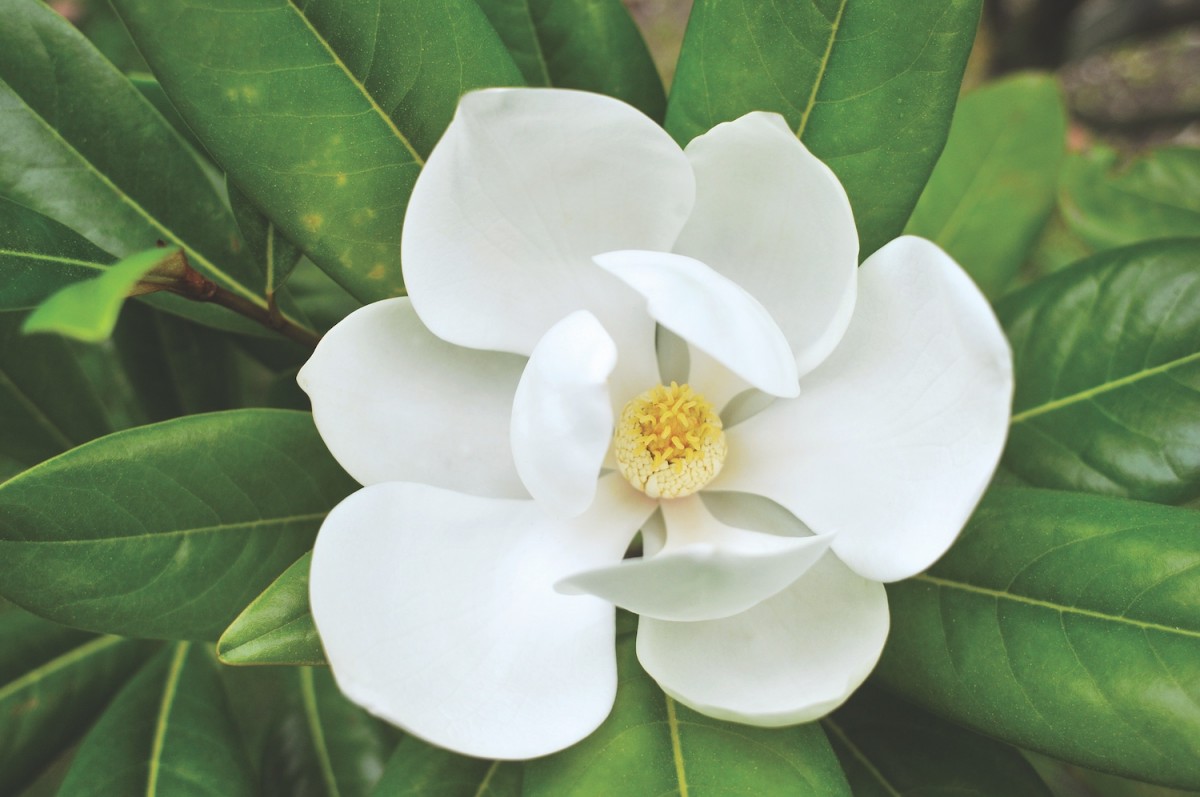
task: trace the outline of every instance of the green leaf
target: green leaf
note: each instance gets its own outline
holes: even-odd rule
[[[311,545],[325,513],[356,486],[329,455],[307,413],[272,410],[237,410],[182,418],[113,434],[68,452],[0,485],[0,588],[11,600],[49,619],[84,628],[146,637],[215,639],[241,609]]]
[[[147,274],[156,268],[180,262],[180,250],[151,249],[122,259],[105,270],[101,275],[66,286],[48,298],[27,317],[22,328],[26,334],[52,332],[86,342],[96,343],[106,340],[111,336],[124,301]]]
[[[471,0],[388,1],[368,4],[344,0],[256,7],[253,14],[239,4],[193,4],[178,0],[117,0],[113,4],[183,118],[246,196],[317,264],[363,302],[400,294],[404,288],[398,260],[401,227],[408,196],[424,159],[451,118],[460,94],[475,87],[519,84],[520,75],[494,30]]]
[[[81,744],[59,793],[59,797],[90,797],[102,795],[192,795],[196,797],[252,797],[257,794],[255,779],[242,747],[210,655],[200,646],[180,642],[163,651],[124,688]]]
[[[115,259],[66,226],[21,205],[0,197],[0,310],[15,310],[32,308],[58,290],[75,282],[93,277]]]
[[[210,179],[223,184],[223,179],[203,145],[179,115],[159,83],[151,75],[143,73],[128,74],[129,80],[191,147],[208,162],[211,171]]]
[[[527,83],[532,86],[552,86],[590,91],[616,97],[636,107],[655,120],[662,121],[666,103],[663,87],[648,49],[624,4],[618,0],[476,0],[504,42]]]
[[[69,226],[109,254],[126,256],[151,248],[159,241],[186,249],[191,264],[208,277],[255,304],[266,306],[257,286],[256,266],[247,258],[234,221],[205,164],[148,100],[61,16],[43,4],[21,0],[0,0],[0,105],[0,194]],[[255,325],[221,308],[197,304],[174,296],[161,300],[175,312],[228,329],[261,333]]]
[[[893,626],[876,676],[892,691],[944,717],[1013,744],[1085,766],[1156,783],[1200,789],[1200,538],[1195,510],[1075,493],[1012,488],[994,490],[983,502],[954,547],[928,573],[888,586]]]
[[[264,797],[366,797],[379,779],[399,733],[348,701],[339,691],[328,668],[294,668],[288,675],[291,696],[287,708],[276,720],[267,741],[263,766]]]
[[[1026,760],[1016,750],[943,721],[875,689],[864,687],[833,715],[822,720],[856,797],[894,797],[898,795],[949,794],[976,797],[1051,797],[1051,793]]]
[[[222,634],[217,644],[217,653],[222,662],[233,665],[261,664],[322,665],[326,663],[324,653],[310,610],[308,594],[309,576],[312,555],[311,551],[304,554],[244,609]]]
[[[579,797],[617,793],[645,795],[727,793],[759,795],[791,794],[850,795],[849,788],[826,738],[816,723],[781,729],[768,729],[722,722],[694,712],[663,694],[637,661],[633,634],[624,634],[617,642],[620,682],[613,712],[594,734],[565,751],[526,763],[524,793],[528,797]]]
[[[1071,230],[1096,251],[1156,238],[1200,235],[1200,148],[1168,148],[1152,151],[1123,164],[1117,151],[1098,145],[1085,153],[1069,157],[1064,165],[1059,198],[1060,209]]]
[[[302,255],[301,251],[282,234],[234,184],[227,182],[227,188],[234,214],[240,229],[257,262],[262,263],[264,268],[264,292],[269,295],[276,293],[287,281]]]
[[[1113,494],[1166,503],[1182,503],[1200,495],[1200,325],[1200,238],[1151,242],[1101,253],[999,301],[996,310],[1014,349],[1016,381],[1012,425],[1003,461],[1005,467],[1030,485]]]
[[[854,211],[864,258],[901,232],[945,142],[962,77],[980,14],[981,0],[936,0],[918,3],[898,3],[893,0],[801,0],[785,3],[765,3],[752,0],[698,0],[692,12],[668,104],[666,128],[682,144],[720,123],[753,111],[778,111],[809,149],[831,167],[846,189]]]
[[[404,738],[396,748],[377,786],[371,793],[372,797],[519,797],[524,793],[522,789],[523,767],[520,761],[491,761],[463,756],[428,744],[415,737],[409,736]]]
[[[1056,80],[1048,76],[1025,73],[969,92],[959,103],[944,150],[904,231],[933,240],[961,263],[987,296],[1001,295],[1016,276],[1054,207],[1060,166],[1065,152],[1066,113]]]
[[[15,794],[71,744],[94,719],[123,682],[135,671],[155,645],[111,636],[99,637],[60,626],[11,608],[0,615],[0,745],[0,793]]]

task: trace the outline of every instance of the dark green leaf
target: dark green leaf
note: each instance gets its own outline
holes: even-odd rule
[[[897,797],[907,795],[954,794],[963,797],[1050,797],[1050,792],[1034,770],[1016,750],[950,724],[873,688],[863,687],[833,715],[822,721],[856,797]]]
[[[1200,494],[1200,238],[1151,242],[1102,253],[1003,299],[996,308],[1014,349],[1016,380],[1012,427],[1002,464],[1030,485],[1107,493],[1167,503],[1182,503]]]
[[[1059,199],[1060,209],[1070,229],[1091,247],[1101,250],[1155,238],[1200,235],[1200,149],[1160,149],[1122,164],[1116,151],[1100,146],[1068,159],[1064,166]]]
[[[265,749],[263,771],[264,797],[366,797],[379,779],[395,743],[397,732],[348,701],[338,690],[328,669],[296,668],[288,676],[291,696],[287,709],[277,719]]]
[[[77,281],[94,277],[115,258],[92,244],[69,228],[21,205],[0,197],[0,310],[30,309],[58,290]]]
[[[189,795],[195,797],[252,797],[257,794],[252,771],[242,747],[209,652],[192,643],[179,643],[163,651],[128,683],[84,740],[76,755],[58,797],[108,797],[114,795]]]
[[[239,227],[256,261],[262,264],[264,269],[264,289],[267,294],[274,294],[286,282],[303,253],[283,235],[234,184],[228,182],[227,187],[233,211]]]
[[[480,86],[519,84],[520,74],[481,11],[469,0],[390,1],[368,4],[337,0],[256,7],[252,14],[239,5],[191,4],[178,0],[115,0],[114,5],[179,112],[242,192],[316,263],[363,302],[389,297],[404,290],[398,260],[400,231],[408,197],[423,160],[448,123],[461,93]]]
[[[1200,789],[1200,537],[1197,511],[1077,493],[1012,488],[995,490],[985,499],[954,547],[926,574],[888,586],[893,625],[877,675],[888,688],[933,712],[1005,741],[1088,767],[1167,785]]]
[[[1065,151],[1066,111],[1055,79],[1027,73],[979,88],[965,96],[958,105],[945,147],[905,230],[937,242],[962,265],[988,297],[1000,295],[1011,284],[1054,207],[1060,166]]]
[[[810,150],[831,167],[845,187],[854,210],[863,258],[900,233],[943,147],[980,12],[981,0],[937,0],[915,3],[886,0],[801,0],[785,3],[765,3],[752,0],[697,0],[690,19],[668,105],[666,128],[682,144],[717,124],[756,110],[780,112]]]
[[[182,418],[114,434],[79,447],[0,485],[0,587],[8,597],[34,612],[69,625],[141,636],[172,638],[215,638],[254,597],[311,545],[326,512],[356,486],[329,455],[307,413],[271,410],[237,410]]]
[[[174,107],[159,83],[151,75],[143,73],[137,73],[128,75],[130,81],[191,147],[211,164],[211,158],[200,141],[195,136]],[[221,179],[215,166],[210,166],[213,171],[210,179]]]
[[[522,763],[491,761],[462,756],[428,744],[412,736],[403,739],[397,747],[371,797],[520,797],[522,793]]]
[[[645,43],[623,3],[618,0],[476,0],[501,37],[528,84],[534,86],[553,86],[591,91],[616,97],[638,108],[655,120],[662,121],[666,103],[662,84]]]
[[[258,664],[322,665],[326,663],[323,651],[309,607],[308,590],[311,555],[309,551],[285,571],[230,624],[217,643],[218,656],[224,663],[233,665]]]
[[[110,636],[99,637],[59,626],[12,608],[0,615],[0,732],[0,793],[13,794],[33,780],[36,774],[81,734],[126,679],[133,673],[153,648],[153,643],[137,642]]]
[[[848,785],[824,734],[817,723],[781,729],[766,729],[718,721],[692,711],[663,694],[637,662],[632,633],[618,639],[619,689],[612,714],[590,737],[560,753],[526,763],[524,794],[533,797],[580,797],[603,794],[645,795],[731,793],[758,795],[809,794],[850,796]]]

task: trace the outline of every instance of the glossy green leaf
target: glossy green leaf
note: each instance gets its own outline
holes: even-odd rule
[[[296,668],[288,673],[289,695],[287,707],[276,720],[267,740],[263,764],[263,797],[366,797],[380,778],[399,732],[371,716],[341,695],[328,669]]]
[[[1003,459],[1004,467],[1031,485],[1106,493],[1167,503],[1182,503],[1200,495],[1200,299],[1200,238],[1151,242],[1102,253],[1003,299],[996,308],[1014,349],[1016,384],[1011,431]]]
[[[428,744],[415,737],[410,736],[403,739],[397,747],[371,797],[518,797],[522,795],[523,766],[521,762],[507,761],[491,761],[463,756]]]
[[[99,270],[112,263],[115,258],[92,244],[69,228],[24,206],[0,197],[0,310],[31,309],[59,289],[78,281],[96,276]]]
[[[124,688],[80,745],[58,797],[109,797],[115,795],[188,795],[192,797],[253,797],[258,794],[252,770],[244,752],[210,654],[198,644],[179,643],[162,651]]]
[[[934,240],[963,266],[987,296],[998,296],[1012,283],[1054,207],[1060,166],[1065,152],[1066,113],[1056,80],[1048,76],[1025,73],[971,91],[959,102],[944,150],[904,231]]]
[[[127,75],[130,81],[189,145],[211,165],[210,180],[224,182],[204,147],[180,116],[158,82],[153,76],[145,73],[136,73]]]
[[[155,268],[179,261],[179,250],[152,249],[123,258],[96,276],[64,287],[45,300],[26,319],[22,328],[25,333],[56,333],[82,341],[94,343],[106,340],[111,336],[121,309],[126,299],[142,279]]]
[[[565,751],[526,763],[523,795],[530,797],[589,797],[600,794],[680,794],[731,793],[760,795],[789,794],[851,795],[838,763],[818,723],[779,729],[766,729],[719,721],[690,710],[665,695],[637,662],[633,633],[618,638],[618,664],[620,679],[616,703],[610,716],[592,735]]]
[[[665,94],[653,61],[636,25],[621,0],[476,0],[504,42],[527,83],[532,86],[552,86],[590,91],[616,97],[638,108],[657,121],[662,120],[666,104]]]
[[[786,3],[765,3],[752,0],[698,0],[692,12],[668,104],[666,128],[682,144],[717,124],[756,110],[779,112],[811,151],[832,167],[848,193],[857,223],[863,259],[902,231],[945,142],[962,77],[980,14],[981,0],[938,0],[904,4],[889,0],[796,0]]]
[[[928,573],[888,586],[893,626],[876,675],[890,690],[940,715],[1013,744],[1091,768],[1182,788],[1200,789],[1200,517],[1194,510],[1077,493],[1011,488],[994,490],[984,501],[953,548]]]
[[[320,640],[310,611],[308,594],[309,576],[312,554],[308,552],[295,562],[243,610],[224,632],[217,644],[217,653],[222,662],[233,665],[262,664],[321,665],[326,663]]]
[[[264,293],[273,294],[285,284],[302,255],[301,251],[284,236],[269,219],[264,216],[245,194],[232,183],[226,183],[232,208],[239,227],[254,258],[264,266]]]
[[[26,0],[0,0],[0,105],[0,194],[69,226],[109,254],[125,256],[154,247],[158,241],[187,249],[190,263],[206,276],[254,303],[265,307],[254,264],[247,258],[233,218],[200,158],[149,102],[62,17],[43,4]],[[237,331],[254,330],[256,326],[222,309],[167,296],[162,301],[175,312]]]
[[[113,3],[180,114],[245,195],[315,262],[358,298],[367,302],[403,292],[398,243],[407,199],[423,160],[450,120],[460,94],[478,86],[519,84],[520,75],[494,30],[471,0],[353,2],[349,0],[272,4],[233,2],[193,4],[178,0],[117,0]]]
[[[821,720],[856,797],[897,797],[901,795],[953,794],[963,797],[1050,797],[1051,793],[1022,755],[1012,748],[943,721],[877,689],[863,687],[833,715]]]
[[[1200,235],[1200,148],[1167,148],[1153,151],[1123,163],[1117,151],[1098,145],[1087,152],[1069,157],[1064,165],[1059,198],[1059,207],[1071,231],[1097,251],[1155,238]]]
[[[30,470],[0,486],[0,590],[13,601],[49,619],[84,628],[149,637],[215,639],[241,610],[311,545],[325,513],[356,486],[329,455],[307,413],[271,410],[239,410],[187,417],[113,434],[75,449]]]
[[[154,647],[153,643],[138,642],[111,636],[99,637],[60,626],[13,608],[0,615],[0,735],[0,794],[15,794],[81,734],[126,679],[137,669]]]

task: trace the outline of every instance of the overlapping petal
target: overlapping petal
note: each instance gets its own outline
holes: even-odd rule
[[[326,445],[345,470],[363,485],[409,480],[488,497],[519,497],[527,495],[513,464],[509,435],[509,421],[513,397],[525,360],[515,355],[466,349],[439,340],[425,328],[405,297],[370,304],[354,312],[327,333],[296,379],[311,399],[315,422]]]
[[[956,538],[995,470],[1006,436],[1012,395],[1011,354],[1002,331],[984,297],[957,264],[932,243],[908,236],[890,243],[866,261],[860,271],[858,301],[853,320],[837,350],[803,382],[799,398],[775,405],[728,431],[729,459],[712,487],[762,494],[785,506],[818,533],[837,533],[832,549],[862,576],[888,582],[916,574],[934,562]]]
[[[436,744],[472,755],[490,758],[529,758],[561,749],[590,733],[608,714],[616,691],[613,605],[589,596],[563,596],[551,584],[569,573],[619,560],[631,537],[655,506],[610,477],[602,480],[592,511],[570,521],[553,520],[534,501],[472,497],[419,484],[391,483],[364,488],[338,505],[323,523],[314,551],[309,589],[313,614],[338,685],[347,696],[373,713]]]
[[[829,551],[786,590],[746,611],[723,619],[695,622],[674,622],[643,617],[638,624],[637,652],[642,665],[667,694],[696,710],[716,718],[773,727],[815,720],[836,708],[862,683],[874,666],[882,650],[889,625],[886,592],[880,583],[856,575]]]

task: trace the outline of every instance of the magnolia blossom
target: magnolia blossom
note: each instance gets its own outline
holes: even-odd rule
[[[665,693],[706,715],[769,727],[812,720],[836,708],[867,677],[881,651],[890,621],[883,584],[926,569],[952,543],[990,479],[1006,436],[1012,387],[1010,351],[988,304],[956,263],[925,239],[899,238],[858,264],[858,238],[848,198],[832,172],[808,152],[779,115],[755,112],[711,130],[682,149],[654,122],[618,100],[577,91],[511,89],[470,93],[422,170],[407,211],[401,253],[410,295],[365,306],[330,331],[299,375],[323,438],[336,458],[364,487],[331,511],[317,538],[311,573],[312,610],[336,679],[346,695],[372,712],[438,745],[485,758],[527,758],[556,751],[586,736],[606,718],[615,697],[614,604],[640,614],[636,653]],[[642,555],[625,558],[640,529]]]

